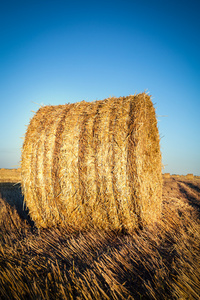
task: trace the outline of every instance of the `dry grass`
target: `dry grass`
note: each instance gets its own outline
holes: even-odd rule
[[[55,106],[47,106],[40,108],[31,121],[28,127],[22,153],[22,183],[25,199],[31,215],[38,227],[46,227],[67,224],[75,229],[93,228],[113,230],[130,230],[150,224],[158,219],[161,215],[162,193],[162,186],[160,141],[155,112],[151,99],[147,94],[143,93],[138,95],[116,98],[112,98],[88,103],[84,101],[74,104]]]
[[[0,201],[0,299],[35,299],[145,299],[200,299],[200,259],[199,255],[200,247],[200,179],[191,181],[187,180],[170,178],[164,180],[162,219],[156,224],[130,234],[123,234],[116,231],[91,230],[73,233],[63,227],[39,230],[20,218],[16,210],[2,200]]]

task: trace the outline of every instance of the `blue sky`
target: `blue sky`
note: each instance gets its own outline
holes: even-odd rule
[[[23,139],[28,124],[33,115],[32,111],[37,111],[39,104],[51,104],[55,105],[84,100],[89,101],[104,99],[110,96],[125,96],[147,90],[152,97],[158,117],[158,123],[161,140],[161,148],[163,160],[165,167],[163,171],[173,174],[183,174],[192,173],[200,176],[200,98],[199,94],[200,78],[200,20],[199,16],[200,8],[200,1],[153,1],[142,0],[88,1],[63,1],[59,0],[11,1],[0,1],[0,142],[0,168],[10,168],[19,166]]]

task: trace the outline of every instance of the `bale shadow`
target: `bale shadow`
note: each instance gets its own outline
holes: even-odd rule
[[[34,223],[31,219],[29,215],[29,211],[24,202],[24,199],[21,188],[21,184],[20,183],[16,183],[4,182],[2,183],[0,183],[0,197],[8,203],[11,207],[15,208],[22,220],[26,220],[31,226],[32,227],[34,227]]]
[[[183,183],[193,190],[194,190],[198,193],[200,194],[200,187],[199,187],[193,183],[191,182],[180,181]]]
[[[191,188],[191,190],[199,191],[198,190],[200,189],[196,186],[191,183],[180,182],[182,183],[178,183],[179,189],[179,190],[185,199],[186,198],[190,206],[191,205],[197,212],[200,220],[200,201],[198,200],[198,196],[196,196],[196,197],[187,190],[188,189],[183,186],[185,185]]]

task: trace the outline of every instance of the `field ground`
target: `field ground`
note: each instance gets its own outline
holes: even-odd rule
[[[20,179],[20,172],[16,170],[0,170],[0,299],[92,299],[180,299],[200,299],[200,176],[189,180],[184,176],[171,176],[163,179],[163,208],[162,219],[150,227],[131,234],[127,233],[95,231],[71,233],[66,228],[58,228],[38,230],[28,216],[23,204],[23,198],[21,194]]]

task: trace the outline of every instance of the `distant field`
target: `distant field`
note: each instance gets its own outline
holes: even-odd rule
[[[17,169],[0,169],[0,182],[14,182],[14,183],[22,181],[21,180],[21,169],[19,168]]]

